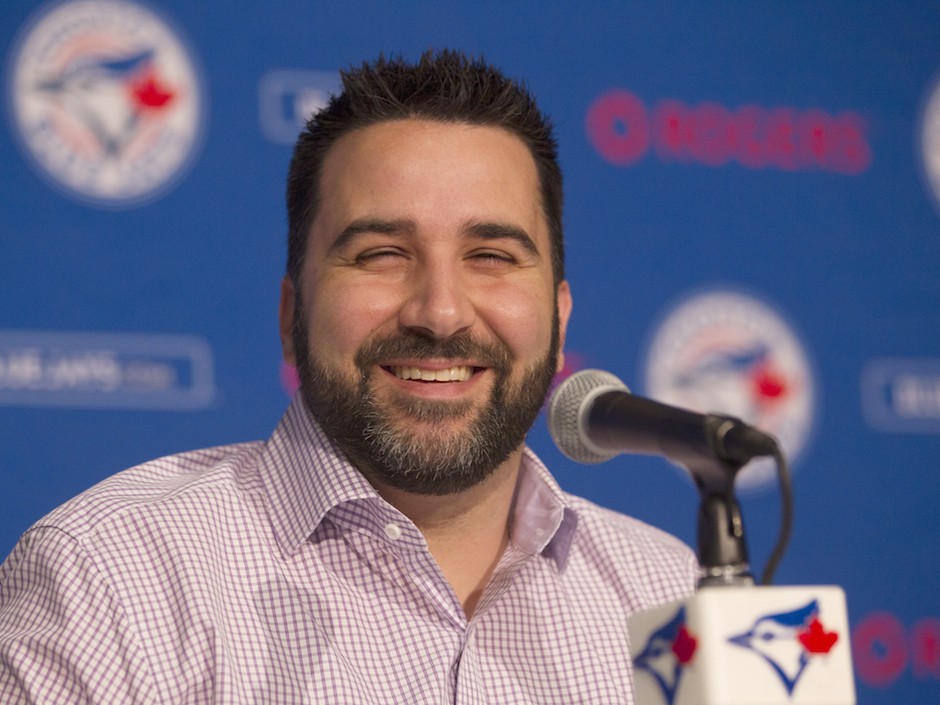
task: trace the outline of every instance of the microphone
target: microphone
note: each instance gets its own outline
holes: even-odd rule
[[[600,463],[622,453],[661,455],[692,470],[728,464],[739,468],[753,458],[773,454],[777,446],[773,437],[748,425],[739,419],[719,414],[701,414],[633,395],[622,381],[609,372],[593,369],[578,371],[562,383],[552,394],[548,414],[550,432],[558,448],[572,460],[583,463]]]

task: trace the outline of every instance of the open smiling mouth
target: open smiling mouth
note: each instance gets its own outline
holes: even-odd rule
[[[411,366],[393,366],[384,368],[400,379],[427,382],[461,382],[468,381],[473,375],[475,371],[479,371],[483,369],[470,366],[456,366],[440,369],[430,369]]]

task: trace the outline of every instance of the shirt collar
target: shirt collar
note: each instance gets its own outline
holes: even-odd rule
[[[372,486],[352,465],[315,422],[298,391],[268,442],[261,463],[261,481],[265,489],[269,513],[276,539],[284,555],[293,555],[312,533],[331,509],[345,502],[381,499]]]
[[[517,487],[513,513],[512,540],[523,551],[532,555],[541,554],[554,559],[560,572],[564,570],[577,523],[577,513],[570,505],[567,497],[542,462],[530,448],[526,447],[523,454]]]
[[[383,515],[386,521],[393,515],[405,518],[382,499],[371,485],[326,435],[311,415],[298,391],[268,442],[261,461],[261,482],[266,493],[269,515],[279,548],[287,556],[294,554],[333,508],[348,502],[362,501]],[[577,516],[564,493],[538,457],[527,446],[523,453],[513,510],[512,539],[517,548],[532,555],[542,554],[555,560],[560,571],[564,569],[577,522]]]

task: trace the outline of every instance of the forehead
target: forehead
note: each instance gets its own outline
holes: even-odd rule
[[[376,124],[347,133],[331,147],[324,161],[319,184],[319,205],[312,229],[313,239],[319,239],[359,218],[407,219],[431,230],[443,231],[459,222],[480,221],[504,222],[527,230],[541,249],[548,247],[548,234],[542,206],[537,168],[530,150],[518,136],[500,127],[413,119],[405,119]]]

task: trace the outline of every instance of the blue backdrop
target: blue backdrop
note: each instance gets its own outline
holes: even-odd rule
[[[682,405],[743,415],[779,436],[793,461],[797,524],[777,583],[838,583],[847,589],[859,699],[865,705],[940,701],[940,563],[938,559],[940,422],[940,5],[933,3],[750,3],[336,2],[226,3],[78,1],[51,4],[7,0],[0,8],[5,110],[0,145],[0,553],[5,554],[28,525],[68,497],[124,467],[170,452],[267,436],[288,402],[294,379],[281,365],[276,323],[278,287],[285,256],[284,177],[299,121],[336,85],[338,69],[385,52],[415,57],[428,47],[453,47],[480,55],[526,82],[555,121],[566,179],[566,238],[575,309],[569,336],[569,370],[595,366],[615,372],[637,391]],[[567,489],[651,522],[694,544],[695,491],[681,471],[658,458],[622,457],[596,467],[577,466],[554,449],[542,418],[529,439]],[[769,468],[754,467],[741,478],[740,489],[754,564],[763,567],[777,531],[778,497]]]

